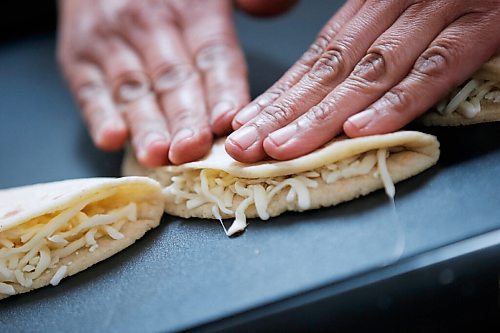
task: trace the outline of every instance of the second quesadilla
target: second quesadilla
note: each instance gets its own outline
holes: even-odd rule
[[[202,160],[181,165],[146,169],[140,166],[135,159],[133,152],[129,151],[123,166],[123,173],[127,175],[146,175],[158,180],[162,184],[165,197],[165,209],[167,213],[185,218],[194,217],[216,219],[235,218],[231,227],[226,232],[229,236],[245,230],[247,218],[258,217],[263,220],[276,216],[286,211],[301,211],[330,206],[353,199],[384,187],[390,196],[394,195],[394,183],[403,180],[419,173],[435,164],[439,156],[439,143],[434,136],[418,132],[403,131],[395,133],[350,139],[344,137],[338,138],[312,153],[289,161],[266,161],[250,164],[243,164],[232,159],[224,150],[224,138],[219,139],[214,145],[210,153]]]
[[[158,225],[164,209],[161,188],[157,182],[145,177],[97,178],[71,180],[0,190],[0,299],[16,294],[22,293],[51,284],[56,286],[62,278],[75,274],[109,257],[127,247],[143,236],[145,232]]]
[[[438,104],[435,109],[424,114],[421,119],[424,124],[430,126],[450,126],[467,125],[479,123],[500,121],[500,55],[493,58],[482,66],[469,80],[455,90]]]

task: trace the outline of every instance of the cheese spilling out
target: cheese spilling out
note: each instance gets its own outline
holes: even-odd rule
[[[45,214],[8,229],[3,229],[0,233],[0,293],[8,295],[16,294],[12,284],[19,284],[27,288],[32,287],[33,281],[49,269],[55,269],[61,260],[73,254],[78,254],[78,249],[87,248],[91,253],[99,247],[98,240],[105,237],[112,239],[120,239],[125,237],[120,231],[127,222],[137,222],[137,204],[133,202],[128,202],[115,196],[117,189],[106,190],[102,191],[88,198],[69,208]],[[49,283],[56,286],[67,273],[67,265],[60,265]]]
[[[449,115],[454,112],[457,112],[466,118],[474,118],[481,110],[481,100],[487,100],[496,103],[500,103],[500,82],[489,80],[484,80],[473,78],[451,93],[450,96],[444,99],[438,103],[437,108],[438,112],[442,115]]]
[[[246,212],[249,207],[254,206],[259,218],[263,220],[269,219],[268,208],[274,197],[281,193],[286,193],[286,201],[290,203],[295,202],[300,210],[307,210],[311,207],[310,189],[317,188],[320,182],[330,184],[342,179],[363,175],[369,175],[381,179],[388,195],[392,198],[395,192],[394,185],[386,165],[386,161],[392,150],[378,149],[359,154],[309,171],[291,175],[266,178],[242,178],[233,176],[225,171],[210,169],[187,169],[169,176],[169,179],[161,181],[165,187],[163,192],[168,200],[172,200],[178,205],[185,205],[188,210],[204,205],[210,205],[214,217],[221,220],[223,215],[227,217],[235,217],[234,221],[228,230],[224,229],[228,237],[241,232],[247,227]]]

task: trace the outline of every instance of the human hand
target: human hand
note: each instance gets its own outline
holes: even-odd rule
[[[62,0],[60,4],[60,32],[58,44],[58,59],[69,85],[79,104],[95,144],[103,150],[118,150],[130,136],[140,163],[146,166],[157,166],[171,162],[176,164],[197,159],[203,156],[211,147],[213,133],[220,135],[230,132],[233,115],[249,100],[246,66],[237,38],[232,18],[232,2],[228,0],[213,1],[201,0],[149,0],[145,1],[127,0]]]
[[[270,88],[238,113],[232,123],[235,132],[229,136],[226,142],[226,151],[236,159],[243,162],[255,162],[268,156],[281,160],[294,158],[309,153],[329,141],[343,130],[350,137],[387,133],[399,129],[424,112],[454,87],[460,84],[500,48],[500,6],[497,0],[406,0],[400,1],[348,0],[335,16],[328,22],[307,52]]]

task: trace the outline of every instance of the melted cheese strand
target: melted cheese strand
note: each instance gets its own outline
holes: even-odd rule
[[[213,205],[211,211],[212,209],[212,213],[216,219],[218,219],[226,235],[228,235],[228,231],[225,226],[222,220],[221,213],[220,215],[219,209],[217,205]]]
[[[250,194],[250,196],[241,202],[235,212],[235,219],[234,221],[226,233],[229,236],[231,236],[241,232],[244,231],[247,225],[246,220],[245,210],[252,204],[253,200],[253,194]]]
[[[378,170],[381,178],[384,185],[386,194],[392,199],[394,198],[395,192],[395,187],[388,170],[387,167],[386,163],[387,153],[386,149],[379,149],[377,152]]]

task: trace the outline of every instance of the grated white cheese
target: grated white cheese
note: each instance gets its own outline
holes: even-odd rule
[[[123,239],[124,237],[124,235],[114,228],[110,226],[105,226],[104,229],[109,236],[113,239],[116,240]]]
[[[498,82],[487,80],[471,79],[466,84],[452,92],[451,96],[440,101],[437,105],[438,112],[443,115],[449,115],[454,112],[457,112],[466,118],[473,118],[481,111],[481,107],[480,103],[483,99],[495,102],[500,102],[500,82]]]
[[[16,292],[13,286],[2,282],[0,282],[0,294],[9,295],[15,295],[16,293]]]
[[[52,278],[51,277],[50,283],[53,287],[54,286],[58,285],[63,278],[64,278],[67,271],[67,267],[66,265],[62,265],[56,272]]]
[[[34,280],[40,276],[50,268],[55,268],[60,260],[74,253],[78,254],[78,250],[86,246],[91,253],[96,250],[98,246],[97,239],[106,236],[115,240],[125,238],[120,231],[125,222],[137,222],[137,206],[134,202],[104,214],[96,214],[92,216],[87,216],[82,209],[91,203],[95,203],[116,193],[115,189],[110,191],[103,192],[72,207],[55,214],[39,217],[6,231],[0,232],[0,293],[6,293],[12,291],[10,283],[17,283],[27,288],[31,287]],[[61,266],[52,279],[51,284],[56,285],[66,272],[66,266]]]
[[[393,198],[395,189],[387,169],[386,160],[388,152],[385,148],[377,151],[371,151],[329,164],[317,169],[294,175],[275,177],[267,179],[247,179],[234,177],[223,171],[206,169],[202,170],[186,170],[181,173],[173,175],[166,182],[163,194],[178,204],[185,204],[187,209],[193,209],[205,205],[210,205],[213,216],[220,221],[226,234],[230,236],[243,231],[247,225],[245,212],[251,205],[255,207],[258,217],[263,220],[267,220],[270,216],[268,210],[274,197],[280,193],[286,193],[286,202],[291,204],[295,202],[299,210],[307,210],[311,207],[310,189],[318,187],[320,179],[329,184],[345,178],[349,178],[361,175],[370,175],[381,179],[388,195]],[[227,231],[222,222],[221,212],[235,218],[230,228]]]

